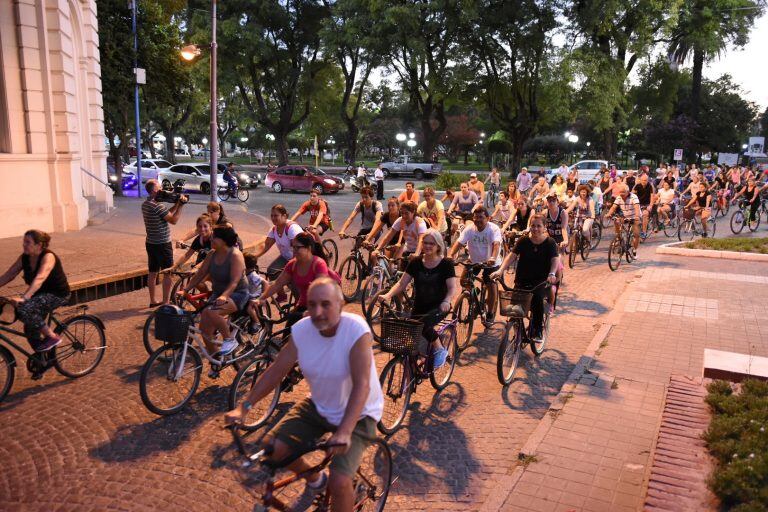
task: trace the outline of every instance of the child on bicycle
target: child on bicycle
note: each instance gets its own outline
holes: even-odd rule
[[[246,278],[248,283],[249,299],[249,303],[247,309],[248,314],[251,319],[251,323],[249,327],[249,334],[256,334],[259,329],[259,323],[256,311],[257,306],[256,301],[262,294],[264,290],[269,284],[268,280],[258,273],[257,258],[253,253],[246,253],[244,256]]]

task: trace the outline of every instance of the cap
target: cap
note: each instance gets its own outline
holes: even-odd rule
[[[476,173],[472,173],[471,172],[470,177],[475,177],[476,179],[477,175]]]

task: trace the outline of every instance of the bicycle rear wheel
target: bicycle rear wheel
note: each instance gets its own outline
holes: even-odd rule
[[[365,312],[370,304],[371,299],[380,293],[386,291],[384,290],[386,278],[385,280],[384,270],[380,266],[376,266],[366,280],[362,288],[361,301],[363,312]]]
[[[473,330],[474,318],[473,309],[471,305],[471,300],[470,293],[465,290],[460,296],[456,304],[456,308],[455,313],[458,319],[457,328],[457,341],[459,350],[463,352],[469,345]]]
[[[433,388],[438,391],[444,389],[449,382],[455,367],[459,352],[456,341],[456,330],[454,325],[448,325],[440,334],[439,339],[442,346],[448,351],[448,355],[444,364],[438,368],[433,368],[429,375],[430,382]],[[431,359],[432,350],[429,350]],[[431,360],[428,364],[432,366]]]
[[[392,481],[393,466],[391,453],[387,443],[380,439],[376,439],[370,443],[363,454],[362,460],[353,482],[353,488],[355,492],[354,511],[380,512],[384,509]]]
[[[63,321],[55,331],[61,335],[63,341],[53,349],[52,354],[56,370],[62,375],[72,378],[77,378],[87,375],[95,369],[103,358],[106,347],[105,335],[100,322],[90,315],[80,315]]]
[[[747,224],[750,231],[755,232],[758,228],[760,224],[761,218],[759,209],[755,214],[753,218],[752,218],[750,210],[747,210],[747,214],[748,220]]]
[[[608,256],[608,261],[609,267],[612,271],[616,271],[619,267],[623,256],[623,248],[621,239],[617,238],[614,238],[611,243],[609,247]]]
[[[385,365],[380,376],[380,381],[383,391],[384,405],[381,419],[377,425],[378,430],[385,435],[390,435],[398,429],[406,416],[411,394],[410,372],[404,357],[396,356]]]
[[[518,330],[518,325],[517,321],[508,321],[505,327],[505,330],[500,343],[497,355],[497,376],[500,383],[504,386],[510,385],[514,378],[514,374],[518,364],[521,350],[521,342]]]
[[[217,192],[217,194],[220,200],[226,202],[230,197],[230,193],[228,187],[220,187]]]
[[[707,231],[707,236],[712,237],[714,237],[716,232],[716,225],[717,225],[715,220],[714,217],[710,217],[706,223],[705,227]]]
[[[344,260],[339,268],[339,273],[342,281],[341,286],[342,292],[344,297],[347,302],[353,302],[359,293],[361,285],[362,270],[362,266],[360,263],[354,256],[350,255]]]
[[[322,246],[327,256],[328,260],[328,265],[330,269],[335,269],[338,263],[338,249],[337,245],[334,240],[330,239],[324,239],[322,242]]]
[[[152,354],[142,368],[140,379],[140,394],[143,404],[152,412],[159,415],[168,415],[178,413],[195,393],[200,381],[203,363],[201,357],[195,348],[187,345],[186,356],[182,359],[184,344],[169,346],[163,346]]]
[[[272,362],[271,358],[265,355],[251,360],[248,365],[243,366],[237,374],[229,390],[228,403],[230,409],[234,409],[238,404],[242,402],[258,379]],[[265,424],[273,414],[279,402],[282,387],[278,384],[272,392],[257,403],[253,404],[251,408],[246,414],[240,426],[243,430],[250,431],[256,430]]]

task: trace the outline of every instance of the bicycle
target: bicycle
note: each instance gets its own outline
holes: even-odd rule
[[[372,332],[375,341],[379,341],[381,315],[382,311],[377,298],[386,292],[400,280],[404,273],[401,269],[406,261],[401,257],[391,260],[385,256],[379,254],[377,263],[373,268],[369,277],[364,284],[361,302],[363,314]],[[395,305],[399,311],[410,310],[413,306],[413,284],[409,283],[404,292],[394,299]]]
[[[240,368],[230,387],[228,398],[229,409],[234,409],[250,391],[262,373],[270,366],[290,335],[290,327],[285,327],[273,333],[275,323],[264,316],[263,311],[257,308],[257,315],[263,326],[256,347],[255,357],[247,364]],[[290,393],[303,379],[303,375],[297,364],[292,369],[275,389],[271,399],[264,399],[255,404],[247,413],[245,419],[241,424],[241,428],[248,431],[255,431],[268,422],[276,409],[282,393]]]
[[[202,333],[196,325],[199,316],[204,308],[215,306],[209,301],[201,310],[193,312],[183,310],[180,315],[160,314],[162,309],[155,311],[155,338],[164,343],[151,354],[143,366],[140,375],[140,396],[146,408],[157,415],[169,415],[180,411],[195,393],[199,385],[203,366],[202,356],[210,362],[212,370],[217,378],[220,371],[231,365],[238,371],[240,365],[256,353],[256,348],[247,333],[247,328],[250,318],[247,314],[240,312],[233,314],[229,321],[234,336],[238,341],[238,348],[230,354],[217,359],[207,352],[202,339]]]
[[[341,238],[354,238],[354,245],[351,254],[345,258],[339,267],[339,272],[342,282],[341,287],[344,298],[347,302],[353,302],[359,294],[363,281],[370,273],[371,266],[370,261],[366,262],[361,249],[363,245],[366,235],[359,235],[353,236],[345,235]]]
[[[543,352],[549,336],[551,309],[548,296],[544,302],[544,312],[542,333],[540,337],[534,336],[532,332],[530,310],[533,294],[538,288],[547,284],[546,280],[531,289],[518,289],[508,286],[501,280],[502,289],[499,294],[500,306],[500,314],[507,317],[504,333],[501,339],[497,355],[497,376],[499,381],[503,386],[507,386],[513,381],[515,371],[518,365],[520,354],[527,343],[535,356],[540,356]],[[556,305],[557,299],[558,287],[555,284],[555,302],[552,306]],[[528,323],[527,328],[524,321],[527,319]]]
[[[457,299],[455,311],[458,320],[459,350],[464,351],[469,347],[474,325],[475,318],[480,317],[484,325],[492,322],[495,316],[495,311],[489,311],[487,305],[487,293],[486,284],[477,276],[481,271],[492,267],[485,264],[476,264],[464,262],[457,262],[467,269],[461,281],[463,290]],[[475,285],[476,281],[480,281],[480,286]]]
[[[488,191],[486,195],[486,207],[492,210],[494,209],[499,199],[499,188],[497,185],[491,184]]]
[[[705,226],[702,222],[700,214],[701,208],[693,207],[688,213],[687,209],[683,213],[683,219],[678,228],[678,240],[692,240],[695,236],[714,237],[716,228],[714,216],[710,216],[707,221]]]
[[[730,190],[726,188],[727,189],[718,189],[716,192],[713,208],[712,207],[714,217],[720,216],[721,217],[725,217],[729,213],[731,204],[730,197]]]
[[[247,202],[249,198],[249,193],[248,189],[242,188],[238,185],[230,185],[220,186],[217,193],[220,200],[226,202],[231,198],[235,197],[242,202]]]
[[[334,446],[340,445],[323,442],[307,443],[304,447],[283,460],[275,461],[268,458],[273,452],[272,446],[268,446],[250,455],[237,429],[234,425],[230,430],[238,450],[246,459],[242,466],[248,469],[255,462],[266,471],[267,477],[261,497],[262,507],[257,509],[264,511],[272,509],[282,511],[293,510],[291,506],[276,496],[280,490],[309,475],[323,471],[330,463],[333,456],[326,454],[321,461],[305,471],[285,477],[275,483],[275,476],[278,470],[309,454],[319,451],[325,451]],[[363,459],[353,479],[354,501],[353,511],[371,510],[377,512],[383,511],[393,481],[392,474],[392,457],[388,445],[382,439],[374,439],[363,454]],[[326,512],[330,510],[330,494],[326,487],[313,500],[314,510],[318,512]]]
[[[16,321],[16,305],[6,298],[0,296],[0,340],[5,343],[0,345],[0,402],[5,399],[13,385],[17,361],[10,348],[14,349],[26,357],[26,366],[34,381],[40,379],[46,371],[53,367],[63,376],[71,378],[80,378],[92,372],[99,364],[106,348],[105,328],[103,323],[97,316],[86,313],[88,305],[77,305],[80,313],[60,321],[53,311],[48,316],[47,323],[54,326],[54,332],[62,337],[62,343],[44,352],[29,352],[2,333],[7,333],[14,336],[26,337],[25,333],[6,327]]]
[[[680,207],[675,203],[671,203],[671,210],[666,220],[659,219],[659,227],[664,233],[666,237],[670,238],[676,236],[681,218]]]
[[[589,255],[591,248],[591,242],[584,237],[583,232],[583,228],[584,218],[576,217],[574,219],[569,242],[568,261],[569,268],[573,268],[576,261],[577,254],[581,255],[583,261],[586,261]]]
[[[632,242],[634,236],[633,229],[634,219],[623,219],[623,217],[615,216],[614,222],[623,222],[620,231],[612,241],[609,247],[608,256],[608,264],[611,271],[615,271],[619,268],[622,258],[626,259],[627,263],[631,263],[636,257],[635,251],[633,247]]]
[[[445,364],[438,368],[433,367],[433,352],[432,343],[428,343],[427,351],[420,351],[419,346],[422,338],[423,322],[413,318],[407,318],[408,314],[397,311],[388,304],[381,304],[386,310],[382,319],[382,332],[379,342],[380,350],[393,355],[381,371],[380,378],[384,399],[384,407],[381,420],[377,424],[378,431],[388,436],[398,429],[406,416],[411,396],[422,381],[428,378],[433,388],[439,392],[447,386],[453,373],[459,354],[456,338],[458,318],[454,313],[452,320],[443,319],[435,328],[442,347],[449,351]]]
[[[758,229],[760,222],[760,215],[758,210],[753,217],[751,214],[751,205],[748,200],[741,198],[739,200],[738,209],[733,212],[730,219],[730,228],[733,234],[740,234],[746,225],[752,233]]]

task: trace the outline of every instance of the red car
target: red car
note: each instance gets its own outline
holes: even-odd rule
[[[315,190],[321,193],[336,193],[344,188],[343,179],[328,175],[320,169],[312,166],[300,166],[292,165],[290,166],[282,166],[267,174],[265,184],[275,192],[279,193],[285,190],[307,191]]]

